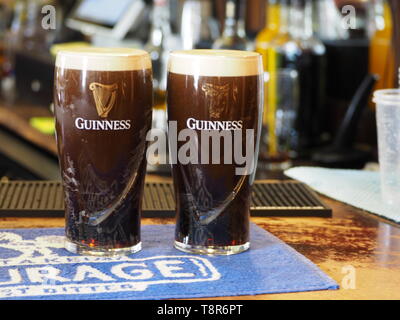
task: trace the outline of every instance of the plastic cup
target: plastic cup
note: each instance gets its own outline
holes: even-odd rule
[[[381,189],[382,199],[386,204],[393,205],[400,204],[400,89],[386,89],[375,91],[373,100],[376,104],[376,108],[378,135],[378,144],[380,169]]]

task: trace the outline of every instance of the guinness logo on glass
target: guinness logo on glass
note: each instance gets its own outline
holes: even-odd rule
[[[223,85],[217,85],[207,83],[209,84],[203,84],[201,89],[205,94],[207,101],[209,113],[211,118],[219,118],[226,110],[227,106],[227,102],[229,91],[229,84]]]
[[[115,105],[118,86],[117,84],[107,85],[102,84],[94,82],[90,84],[89,89],[92,91],[95,102],[98,115],[102,118],[107,118],[109,113]]]
[[[92,91],[96,106],[97,113],[102,120],[94,120],[86,119],[79,117],[75,119],[75,127],[80,130],[99,130],[103,131],[112,130],[129,130],[131,127],[131,120],[106,120],[110,112],[114,107],[116,102],[116,98],[118,86],[117,84],[106,85],[94,82],[89,85],[89,89]]]

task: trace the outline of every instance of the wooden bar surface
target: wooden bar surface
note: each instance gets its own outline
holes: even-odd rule
[[[266,218],[262,217],[252,218],[253,222],[277,236],[313,262],[342,286],[339,290],[334,290],[249,296],[236,296],[211,299],[355,299],[400,299],[400,227],[392,223],[338,202],[322,197],[322,198],[333,210],[333,218]],[[31,228],[64,227],[64,218],[0,218],[0,228]],[[174,219],[142,219],[143,224],[161,224],[174,223]],[[349,273],[354,271],[354,282],[355,288],[351,288],[353,283],[347,281]],[[162,179],[155,176],[148,176],[146,181],[159,181]]]
[[[400,226],[336,201],[322,197],[326,204],[333,209],[333,218],[318,218],[314,217],[300,218],[293,217],[283,218],[251,218],[254,222],[279,238],[307,257],[341,285],[340,290],[250,296],[226,297],[228,299],[400,299]],[[51,153],[57,154],[54,137],[45,136],[34,129],[27,126],[28,120],[31,116],[46,116],[51,115],[48,109],[21,105],[14,108],[5,108],[0,106],[0,124],[17,133],[22,137]],[[0,218],[0,228],[31,228],[64,227],[64,218]],[[174,219],[143,219],[143,224],[157,224],[174,223]],[[350,270],[355,271],[355,288],[346,288],[346,280]],[[170,178],[148,175],[146,181],[170,181]]]

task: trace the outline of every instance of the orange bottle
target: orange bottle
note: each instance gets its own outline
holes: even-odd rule
[[[379,89],[390,88],[394,87],[395,76],[394,67],[395,69],[394,49],[391,44],[393,28],[391,12],[389,4],[385,0],[381,5],[381,17],[377,16],[378,22],[377,29],[372,37],[370,41],[369,64],[369,72],[379,75],[379,79],[376,85],[375,90]]]

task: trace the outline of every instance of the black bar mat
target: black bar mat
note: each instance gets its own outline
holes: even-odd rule
[[[253,189],[251,211],[251,216],[297,216],[309,216],[330,217],[333,211],[319,200],[316,194],[302,182],[290,181],[264,182],[255,182]],[[61,182],[57,181],[12,181],[8,182],[0,182],[0,217],[64,217],[64,202]],[[175,205],[173,183],[146,183],[143,202],[143,217],[173,217]]]

